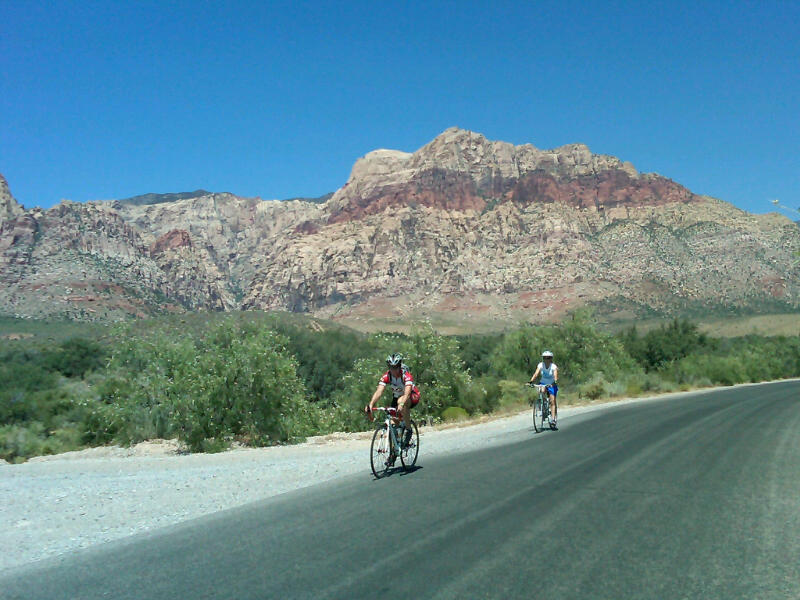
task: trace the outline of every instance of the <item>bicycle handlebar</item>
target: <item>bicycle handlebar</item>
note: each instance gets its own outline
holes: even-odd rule
[[[384,411],[393,416],[397,415],[397,409],[393,407],[375,407],[370,410],[375,411]]]

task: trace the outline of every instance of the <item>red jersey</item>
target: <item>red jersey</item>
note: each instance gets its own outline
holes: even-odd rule
[[[404,393],[405,385],[412,384],[412,396],[419,398],[419,391],[414,382],[412,374],[405,365],[402,366],[401,376],[395,378],[391,375],[391,371],[385,372],[379,381],[379,385],[391,385],[394,400],[400,398]]]

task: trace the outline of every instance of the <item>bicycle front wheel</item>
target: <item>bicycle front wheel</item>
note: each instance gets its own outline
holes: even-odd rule
[[[533,423],[534,429],[536,433],[540,433],[543,429],[543,421],[542,404],[541,397],[534,400],[532,408],[533,418]]]
[[[390,446],[389,434],[385,425],[376,429],[373,436],[371,446],[371,468],[373,473],[376,478],[380,478],[386,475],[391,467],[390,450]]]
[[[408,470],[415,465],[418,456],[419,448],[419,434],[416,422],[412,421],[411,420],[412,434],[411,440],[402,450],[400,458],[401,458],[401,462],[405,470]]]

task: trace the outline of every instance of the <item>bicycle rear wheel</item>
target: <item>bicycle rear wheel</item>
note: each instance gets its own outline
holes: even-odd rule
[[[400,457],[401,458],[401,462],[405,470],[409,470],[416,462],[419,450],[419,434],[416,422],[411,421],[412,435],[410,442],[402,449]]]
[[[371,446],[371,468],[373,473],[376,478],[380,478],[386,475],[391,467],[390,462],[390,445],[389,434],[385,425],[376,429],[373,436]]]

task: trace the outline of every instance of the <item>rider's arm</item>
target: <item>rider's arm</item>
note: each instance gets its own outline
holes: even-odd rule
[[[399,406],[401,402],[407,402],[410,397],[412,390],[412,383],[408,382],[407,382],[405,386],[403,396],[401,396],[398,400],[398,404]]]
[[[538,364],[536,370],[530,379],[530,383],[533,383],[536,378],[540,373],[540,367]]]
[[[381,396],[385,388],[385,384],[379,384],[371,399],[369,403],[369,409],[372,410],[375,404]]]
[[[558,367],[554,365],[553,367],[554,383],[555,384],[559,383],[558,382]]]

